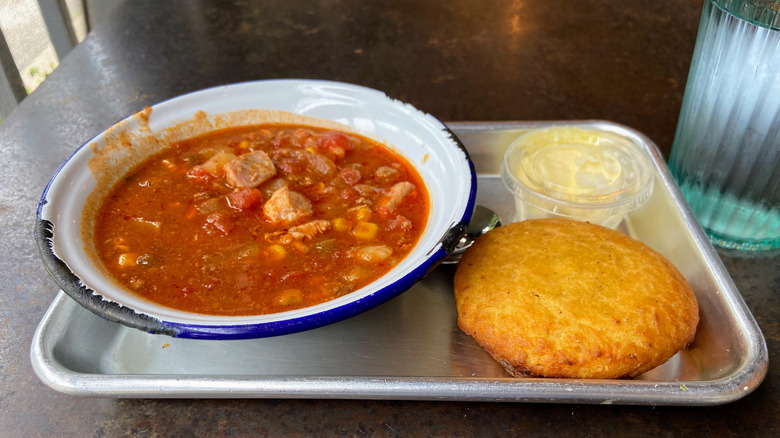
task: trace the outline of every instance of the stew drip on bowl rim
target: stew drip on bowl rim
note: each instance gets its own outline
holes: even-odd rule
[[[430,206],[426,187],[417,171],[404,158],[377,142],[353,133],[297,124],[274,124],[223,129],[178,142],[134,167],[112,187],[95,215],[94,246],[101,263],[115,281],[142,298],[175,309],[198,313],[235,316],[275,313],[323,303],[356,290],[384,275],[410,252],[426,227]]]

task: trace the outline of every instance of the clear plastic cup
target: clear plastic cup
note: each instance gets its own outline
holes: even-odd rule
[[[653,168],[650,159],[642,148],[629,138],[610,131],[574,126],[556,126],[531,131],[516,139],[509,147],[505,155],[501,170],[502,181],[515,197],[516,217],[518,221],[536,218],[564,218],[588,222],[616,229],[626,213],[641,206],[651,195],[653,187]]]

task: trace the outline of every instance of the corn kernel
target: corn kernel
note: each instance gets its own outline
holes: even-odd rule
[[[136,261],[139,255],[131,253],[124,253],[119,256],[118,260],[118,264],[122,267],[129,267],[136,266]]]
[[[366,207],[361,207],[356,211],[355,216],[356,214],[356,219],[360,221],[366,221],[370,220],[372,213],[370,209]]]
[[[283,245],[275,244],[268,247],[267,250],[268,258],[271,260],[277,261],[282,259],[286,256],[287,252]]]
[[[309,146],[304,149],[310,153],[315,154],[316,152],[316,151],[313,147]]]
[[[340,218],[335,218],[333,221],[333,229],[340,232],[344,232],[349,230],[350,228],[350,223],[344,218],[338,217]]]
[[[240,142],[238,146],[241,149],[248,149],[249,147],[249,142],[246,140],[244,140]]]
[[[355,227],[352,232],[354,236],[361,239],[368,240],[373,239],[376,235],[378,231],[378,225],[373,223],[367,222],[359,222]]]

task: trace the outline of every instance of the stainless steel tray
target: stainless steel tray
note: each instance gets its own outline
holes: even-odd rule
[[[730,402],[747,395],[762,382],[768,367],[765,339],[717,255],[693,217],[652,141],[634,131],[608,122],[586,121],[578,124],[619,130],[643,143],[654,160],[656,171],[654,194],[646,205],[627,216],[620,229],[652,247],[670,259],[689,280],[698,298],[701,318],[694,343],[663,365],[632,380],[511,379],[493,359],[457,327],[452,285],[454,267],[443,265],[409,291],[379,307],[345,321],[307,332],[273,338],[235,341],[210,341],[179,339],[149,334],[106,321],[85,310],[60,291],[39,325],[31,349],[32,366],[41,380],[56,390],[75,395],[158,398],[321,398],[451,400],[666,405],[712,405]],[[496,210],[505,223],[513,216],[512,199],[497,175],[505,147],[527,129],[555,124],[548,122],[473,123],[448,123],[469,150],[479,175],[478,203]]]

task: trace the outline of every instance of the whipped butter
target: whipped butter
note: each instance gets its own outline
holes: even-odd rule
[[[653,172],[651,162],[645,151],[636,143],[629,138],[611,131],[573,126],[557,126],[531,131],[515,140],[507,150],[501,172],[503,181],[516,197],[516,220],[550,217],[560,217],[591,222],[612,228],[616,228],[626,213],[640,206],[652,193]]]

